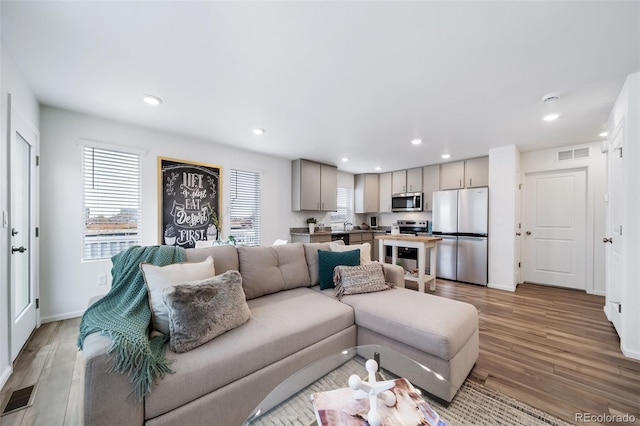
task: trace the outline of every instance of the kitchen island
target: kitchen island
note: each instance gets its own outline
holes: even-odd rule
[[[385,254],[385,246],[392,246],[392,256],[391,263],[395,264],[398,257],[398,247],[418,248],[418,257],[417,261],[418,267],[418,273],[417,277],[410,275],[405,275],[405,279],[411,281],[416,281],[418,284],[418,291],[425,292],[425,282],[430,282],[430,291],[435,291],[436,285],[437,243],[443,239],[441,237],[427,236],[406,235],[402,234],[398,235],[392,235],[387,234],[375,236],[375,240],[379,240],[379,253]],[[430,274],[425,274],[426,262],[426,252],[428,248],[430,251]],[[381,255],[379,261],[385,263],[385,256]]]

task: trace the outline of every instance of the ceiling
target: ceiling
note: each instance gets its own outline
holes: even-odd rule
[[[514,144],[524,151],[597,141],[627,74],[640,71],[640,5],[639,1],[426,2],[208,2],[1,1],[2,39],[41,103],[208,141],[292,159],[302,157],[338,165],[341,170],[356,173],[393,170],[443,162],[440,154],[451,153],[449,161],[486,155],[491,148]],[[157,94],[165,103],[152,108],[141,101],[142,94]],[[542,115],[556,111],[562,115],[555,122],[543,122]],[[557,93],[560,99],[552,103],[541,102],[547,93]],[[251,133],[254,127],[267,130],[261,137]],[[409,144],[413,138],[423,139],[420,146]]]

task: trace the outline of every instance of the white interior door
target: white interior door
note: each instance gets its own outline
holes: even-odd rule
[[[623,240],[622,223],[622,206],[623,158],[624,126],[619,126],[613,134],[607,155],[607,187],[608,201],[606,230],[607,234],[602,241],[607,244],[606,255],[606,274],[607,310],[610,319],[620,334],[621,318],[620,312],[622,297],[621,293],[623,264],[622,247]]]
[[[525,180],[525,205],[524,214],[525,218],[524,253],[524,280],[528,282],[585,290],[586,286],[586,170],[572,170],[527,174]]]
[[[10,232],[11,236],[10,263],[10,278],[11,347],[12,361],[16,358],[22,348],[37,324],[36,300],[37,296],[36,245],[35,231],[36,225],[36,147],[38,135],[21,117],[17,109],[11,108],[10,164]]]
[[[522,261],[521,257],[522,249],[522,211],[521,207],[522,203],[521,178],[521,174],[518,177],[518,190],[516,196],[516,206],[515,213],[516,211],[515,224],[516,226],[514,231],[515,237],[514,275],[515,285],[523,283],[521,269]]]

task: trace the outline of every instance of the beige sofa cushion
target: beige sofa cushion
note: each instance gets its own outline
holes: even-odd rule
[[[476,308],[470,304],[402,288],[395,288],[385,292],[349,295],[342,298],[341,302],[353,307],[357,326],[366,328],[383,335],[391,337],[400,342],[445,360],[452,359],[478,329],[478,316]],[[330,295],[330,291],[324,289],[323,294]]]
[[[243,287],[248,300],[283,290],[310,286],[310,279],[302,242],[268,247],[251,247],[241,246],[237,247],[240,266],[240,270],[243,280]]]
[[[202,248],[193,248],[185,250],[185,258],[186,262],[200,262],[211,256],[214,260],[214,266],[217,274],[221,274],[229,270],[239,270],[239,263],[237,250],[235,246],[229,245],[225,245],[223,246],[218,246]]]
[[[166,375],[155,383],[152,391],[145,399],[145,417],[149,419],[170,411],[267,366],[352,326],[354,322],[353,309],[348,306],[308,288],[299,288],[268,295],[248,301],[251,314],[249,321],[188,352],[178,355],[167,348],[166,357],[174,361],[170,366],[176,373]],[[210,420],[215,425],[215,419]]]
[[[311,285],[314,286],[319,284],[319,269],[318,250],[331,251],[331,244],[341,245],[344,246],[344,242],[342,240],[338,240],[330,243],[308,243],[304,244],[305,256],[310,276]]]

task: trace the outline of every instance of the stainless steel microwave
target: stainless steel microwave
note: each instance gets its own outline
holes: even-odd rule
[[[400,193],[392,195],[392,212],[410,212],[423,211],[423,192],[413,192],[411,193]]]

